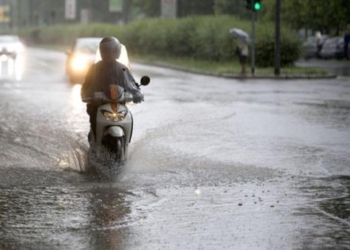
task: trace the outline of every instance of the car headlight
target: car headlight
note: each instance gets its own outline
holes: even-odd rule
[[[80,55],[73,57],[73,58],[71,62],[71,68],[75,71],[83,71],[87,70],[88,65],[87,58],[85,56]]]
[[[8,45],[6,48],[7,51],[10,52],[15,52],[16,47],[12,45]]]
[[[103,109],[102,113],[105,118],[110,121],[116,121],[114,122],[121,121],[126,117],[127,113],[127,111],[125,110],[118,112],[112,112],[104,110]]]
[[[24,51],[24,45],[21,43],[17,43],[16,46],[16,51],[19,52],[19,53]]]

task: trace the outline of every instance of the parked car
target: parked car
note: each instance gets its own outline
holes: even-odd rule
[[[305,59],[316,58],[316,57],[319,58],[320,56],[320,52],[322,49],[324,43],[328,38],[328,36],[327,35],[323,35],[318,37],[316,36],[311,36],[306,39],[302,46],[303,48],[303,56]]]
[[[345,58],[344,49],[344,39],[342,36],[339,40],[339,41],[337,45],[335,54],[335,58],[340,59],[341,59]],[[350,56],[350,44],[348,44],[348,59]]]
[[[329,36],[327,35],[320,35],[322,36],[318,37],[317,42],[317,58],[321,58],[321,55],[320,54],[323,47],[325,43],[329,38]]]
[[[80,38],[76,39],[70,51],[67,51],[66,68],[66,73],[71,83],[83,83],[88,70],[95,60],[95,55],[99,44],[102,38],[83,37],[85,38]]]
[[[345,57],[344,50],[344,37],[339,37],[338,41],[337,41],[334,57],[338,59],[341,59]]]
[[[16,59],[18,55],[19,55],[24,52],[24,46],[20,40],[21,39],[17,36],[13,35],[0,35],[0,57],[3,58],[9,58]]]
[[[303,56],[306,60],[307,59],[313,58],[317,56],[317,50],[316,37],[312,36],[313,37],[308,37],[305,42],[304,42],[302,46],[303,48]]]
[[[322,49],[320,53],[321,58],[326,59],[339,58],[344,57],[344,38],[342,37],[333,37],[328,39],[327,39],[323,45]]]

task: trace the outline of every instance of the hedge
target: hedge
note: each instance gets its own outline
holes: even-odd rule
[[[95,37],[114,36],[127,46],[128,50],[133,54],[193,58],[191,59],[214,61],[222,61],[237,60],[234,50],[237,39],[233,38],[229,33],[229,30],[234,27],[250,31],[251,25],[250,21],[241,20],[231,16],[194,16],[180,19],[148,19],[135,21],[125,26],[120,26],[99,23],[86,25],[58,25],[49,27],[35,28],[28,28],[20,31],[20,35],[30,43],[59,45],[69,45],[78,37],[86,37],[91,36]],[[274,65],[274,23],[256,22],[256,62],[257,66],[266,67]],[[282,66],[291,64],[299,58],[301,51],[301,44],[294,32],[284,26],[281,31],[281,62]]]

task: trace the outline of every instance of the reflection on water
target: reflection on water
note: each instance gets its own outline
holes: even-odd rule
[[[83,176],[68,172],[62,173],[36,170],[37,176],[41,176],[39,184],[35,183],[35,176],[31,171],[29,175],[34,179],[25,185],[17,185],[13,188],[8,187],[0,189],[0,249],[123,249],[126,240],[131,234],[129,227],[133,222],[131,218],[129,204],[125,200],[129,193],[117,187],[111,183],[97,182]],[[30,172],[24,169],[25,172]]]
[[[14,59],[10,57],[5,56],[1,56],[0,59],[0,77],[3,78],[10,78],[15,80],[18,81],[22,80],[23,73],[24,69],[24,56],[20,55]]]
[[[92,215],[90,223],[95,230],[91,230],[91,240],[90,244],[96,249],[121,249],[125,248],[126,242],[131,234],[129,227],[133,222],[130,216],[130,209],[125,199],[126,194],[121,190],[117,190],[116,188],[100,186],[92,190],[94,194],[91,199],[91,213]]]

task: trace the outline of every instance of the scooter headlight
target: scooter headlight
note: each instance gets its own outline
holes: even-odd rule
[[[114,112],[106,111],[105,111],[106,110],[102,111],[103,116],[108,120],[110,121],[114,121],[116,122],[121,121],[126,117],[127,113],[127,111]]]

